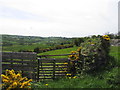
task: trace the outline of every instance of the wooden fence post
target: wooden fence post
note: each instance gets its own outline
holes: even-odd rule
[[[11,68],[13,68],[13,64],[12,60],[13,62],[12,54],[13,53],[10,54],[11,60],[10,58],[11,62]]]
[[[55,60],[54,58],[53,65],[53,81],[55,78]]]
[[[37,81],[39,81],[39,68],[40,62],[40,58],[38,58],[38,63],[37,74]]]

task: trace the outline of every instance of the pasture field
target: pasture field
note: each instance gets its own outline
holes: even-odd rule
[[[9,46],[5,46],[1,47],[3,48],[3,51],[9,51],[12,52],[10,51],[14,52],[18,52],[20,50],[26,50],[33,51],[36,47],[47,48],[49,46],[45,44],[33,44],[31,45],[17,45]]]
[[[12,35],[4,35],[3,33],[2,38],[2,51],[7,52],[5,51],[9,52],[13,51],[11,52],[17,52],[21,50],[32,51],[34,51],[35,47],[36,49],[37,47],[42,49],[45,48],[53,47],[57,45],[65,44],[69,44],[73,43],[73,39],[72,38],[58,37],[42,37],[32,36],[28,36]]]
[[[64,78],[52,81],[44,81],[36,82],[32,82],[32,88],[36,89],[43,88],[120,88],[120,77],[119,79],[120,75],[119,76],[118,72],[120,65],[120,57],[119,59],[120,55],[120,52],[118,50],[120,49],[120,45],[119,47],[115,46],[111,46],[110,52],[110,56],[113,56],[112,61],[113,61],[115,62],[110,64],[105,68],[103,69],[98,72],[97,72],[90,74],[77,75],[77,78],[66,78],[66,77]],[[42,53],[43,55],[48,54],[52,55],[53,54],[62,54],[60,53],[64,54],[68,53],[72,50],[76,50],[77,47],[75,47],[70,49],[64,49],[58,50]],[[56,52],[58,53],[55,53]]]
[[[78,47],[75,46],[71,48],[61,49],[55,50],[42,53],[37,54],[39,55],[55,55],[66,54],[70,54],[72,50],[73,51],[76,51]],[[50,58],[68,58],[68,56],[49,56],[51,57],[47,57]]]

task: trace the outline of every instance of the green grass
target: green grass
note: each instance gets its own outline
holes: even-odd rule
[[[76,51],[78,47],[74,47],[70,48],[62,49],[50,51],[42,53],[37,54],[39,55],[55,55],[66,54],[70,54],[72,50],[73,51]],[[48,58],[67,58],[69,56],[51,56]]]
[[[66,78],[63,78],[59,80],[49,81],[33,82],[32,84],[32,88],[36,89],[43,88],[120,88],[119,85],[120,87],[120,77],[119,79],[120,75],[118,73],[118,69],[120,70],[118,67],[119,65],[120,67],[120,63],[117,64],[116,63],[113,68],[109,69],[106,69],[96,75],[92,74],[87,75],[89,74],[87,74],[79,75],[78,78],[73,79],[75,78],[70,79]],[[110,50],[110,55],[114,57],[115,58],[115,62],[118,63],[116,62],[120,62],[120,59],[117,58],[120,56],[120,52],[119,54],[118,50],[120,47],[118,47],[112,46]],[[57,54],[69,53],[71,49],[72,50],[76,50],[77,47],[73,47],[75,48],[66,49],[62,50],[65,52],[61,53],[63,52],[61,50],[57,50],[44,53],[42,54]],[[57,52],[58,51],[60,52]],[[56,52],[58,53],[55,53]],[[47,84],[49,85],[46,85]]]
[[[47,48],[48,46],[44,44],[33,44],[31,45],[17,45],[9,46],[5,46],[1,47],[3,48],[3,51],[7,51],[18,52],[20,50],[27,50],[32,51],[37,47],[43,48]]]
[[[119,65],[120,67],[120,54],[119,49],[120,51],[120,45],[119,47],[115,46],[111,46],[110,50],[110,54],[109,52],[110,56],[113,56],[118,67]]]
[[[110,51],[110,55],[115,57],[118,61],[120,54],[119,49],[120,51],[120,45],[119,47],[115,46],[111,46]]]

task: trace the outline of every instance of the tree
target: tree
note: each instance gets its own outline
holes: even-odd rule
[[[77,46],[79,46],[83,41],[84,43],[84,38],[77,38],[74,40],[74,44]]]
[[[39,47],[36,47],[34,50],[34,52],[39,53]]]

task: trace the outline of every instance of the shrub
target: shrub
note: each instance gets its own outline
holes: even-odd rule
[[[21,77],[23,76],[19,73],[16,74],[14,70],[8,70],[7,68],[5,76],[4,74],[1,75],[3,84],[2,87],[2,89],[8,90],[22,88],[26,88],[26,89],[31,87],[28,86],[32,85],[29,83],[33,80],[32,79],[28,80],[29,79],[25,77]]]
[[[79,67],[84,71],[93,71],[99,69],[100,67],[104,67],[107,62],[108,62],[109,52],[110,44],[109,40],[110,40],[109,36],[105,35],[104,36],[96,38],[91,38],[87,40],[83,43],[81,45],[82,48],[80,54],[80,62],[78,62],[82,64],[82,67]]]
[[[86,72],[96,71],[102,67],[106,67],[105,66],[108,62],[109,56],[110,44],[109,40],[110,40],[109,36],[105,35],[104,36],[100,37],[102,36],[98,37],[90,38],[86,40],[84,41],[86,42],[81,43],[81,44],[77,51],[79,53],[74,54],[73,52],[72,55],[69,56],[72,61],[73,59],[75,63],[74,64],[76,67],[77,71],[77,73],[81,73]],[[75,64],[76,63],[78,65],[75,65]]]

